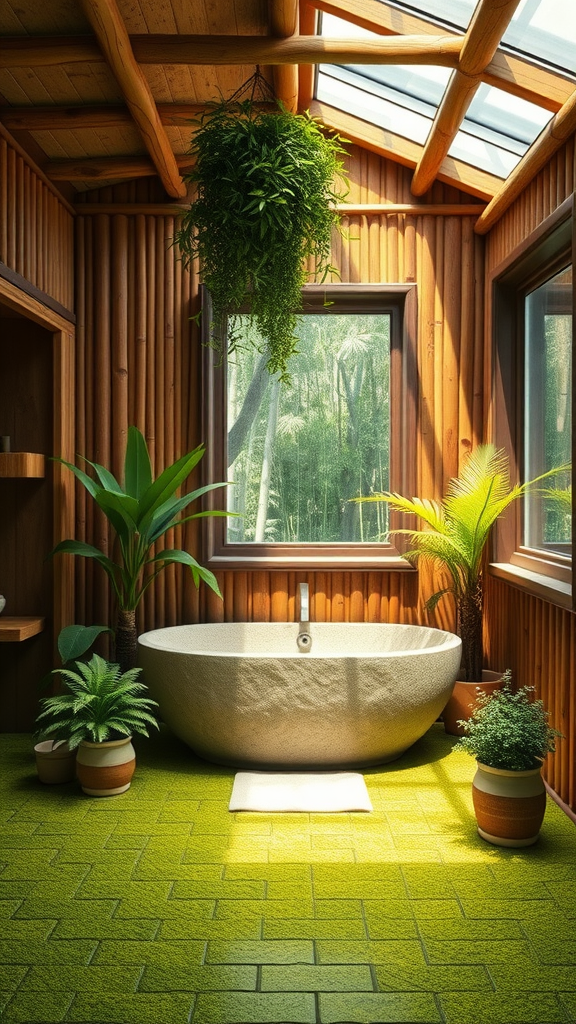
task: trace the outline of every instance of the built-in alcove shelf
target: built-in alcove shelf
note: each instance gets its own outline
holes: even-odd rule
[[[43,454],[27,452],[0,452],[0,478],[40,478],[45,476],[45,457]]]
[[[43,617],[31,616],[6,616],[2,615],[0,618],[0,642],[20,642],[29,638],[43,631],[45,621]]]

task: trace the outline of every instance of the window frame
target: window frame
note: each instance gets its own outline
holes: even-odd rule
[[[521,479],[524,451],[523,397],[524,393],[525,317],[525,297],[532,291],[550,279],[570,262],[573,268],[572,299],[572,337],[574,346],[574,321],[576,233],[574,222],[574,194],[563,203],[490,274],[488,293],[492,299],[493,380],[492,385],[493,407],[492,423],[495,443],[506,450],[509,457],[512,479]],[[519,500],[504,519],[498,521],[494,532],[492,573],[558,605],[576,610],[576,594],[573,584],[574,558],[540,548],[530,548],[523,543],[523,503]],[[571,386],[573,417],[576,374],[573,359]],[[576,501],[573,497],[572,512],[572,537],[574,542],[576,519]],[[573,464],[576,446],[576,428],[573,420],[571,446]]]
[[[303,288],[302,312],[324,313],[387,313],[391,314],[390,415],[390,490],[412,495],[416,492],[416,423],[418,403],[417,372],[417,285],[411,284],[346,284],[308,285]],[[323,570],[372,569],[415,572],[403,557],[401,541],[394,543],[283,543],[228,542],[226,534],[226,518],[209,516],[202,520],[202,563],[214,570],[318,569]],[[202,435],[208,442],[203,462],[203,485],[228,478],[226,445],[226,359],[209,341],[210,303],[208,290],[202,286]],[[206,493],[204,509],[212,511],[223,507],[222,490]],[[398,522],[391,516],[391,527],[400,525],[398,517]]]

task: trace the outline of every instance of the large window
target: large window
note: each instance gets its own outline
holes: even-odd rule
[[[406,568],[396,547],[386,539],[391,525],[385,503],[357,504],[351,499],[391,489],[413,491],[415,453],[414,286],[336,286],[304,288],[302,312],[297,330],[298,350],[289,363],[290,385],[268,374],[265,339],[256,336],[249,315],[240,315],[234,323],[235,349],[225,358],[208,346],[205,351],[205,436],[209,441],[206,463],[211,479],[228,480],[227,508],[236,515],[225,520],[206,519],[206,561],[218,565],[268,565],[347,566],[389,565]],[[215,508],[222,499],[212,495]]]
[[[573,213],[570,199],[495,274],[493,295],[496,350],[494,389],[495,439],[509,451],[513,474],[522,480],[532,479],[560,466],[569,467],[546,481],[518,506],[515,515],[508,515],[497,531],[497,573],[507,562],[520,581],[524,574],[527,584],[565,605],[571,605],[573,510],[571,476],[574,442],[572,425],[574,384],[573,352]],[[540,578],[550,581],[545,585],[538,582]]]

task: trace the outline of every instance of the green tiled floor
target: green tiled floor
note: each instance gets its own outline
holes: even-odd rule
[[[131,789],[124,795],[100,800],[83,795],[75,784],[49,788],[36,782],[29,736],[1,737],[2,823],[0,842],[0,1019],[7,1022],[97,1024],[394,1024],[549,1024],[576,1021],[576,833],[571,823],[550,800],[539,844],[520,852],[491,847],[477,836],[471,802],[472,759],[451,751],[453,740],[437,726],[397,763],[364,773],[374,807],[373,814],[228,814],[233,771],[201,762],[167,733],[138,744],[138,767]]]

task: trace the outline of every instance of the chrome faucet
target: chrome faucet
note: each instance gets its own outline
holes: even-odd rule
[[[302,652],[306,652],[310,651],[312,643],[312,638],[310,632],[309,593],[309,587],[307,583],[300,583],[299,587],[300,595],[300,605],[299,628],[297,639],[297,643],[298,649]]]

